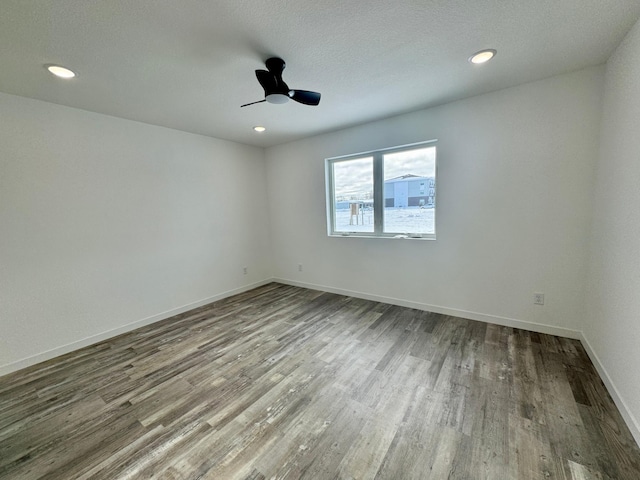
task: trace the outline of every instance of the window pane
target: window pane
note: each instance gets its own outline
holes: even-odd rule
[[[373,207],[373,156],[359,159],[343,161],[333,163],[334,199],[334,217],[335,221],[334,232],[374,232]]]
[[[385,154],[383,156],[384,182],[384,201],[383,232],[387,233],[410,234],[435,234],[435,194],[436,182],[435,173],[436,149],[434,145],[429,147]]]

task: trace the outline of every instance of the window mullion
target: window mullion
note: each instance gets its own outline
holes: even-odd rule
[[[373,198],[374,196],[374,231],[376,235],[380,235],[383,230],[384,193],[383,168],[383,162],[382,160],[383,156],[381,152],[376,152],[374,155],[373,169],[374,185]]]

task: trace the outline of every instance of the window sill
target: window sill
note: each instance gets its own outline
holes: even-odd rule
[[[329,234],[328,237],[339,238],[361,238],[376,239],[399,240],[421,240],[436,241],[436,235],[422,236],[414,236],[402,234],[394,235],[386,235],[384,236],[372,234],[368,235],[360,232],[354,232],[352,233],[337,233]]]

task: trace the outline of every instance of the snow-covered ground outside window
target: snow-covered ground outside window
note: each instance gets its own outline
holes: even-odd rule
[[[384,233],[413,234],[433,234],[435,231],[435,208],[408,207],[402,208],[385,208],[384,213]],[[336,224],[335,229],[336,232],[374,232],[373,217],[373,208],[366,208],[361,210],[357,218],[357,225],[355,216],[351,218],[349,209],[336,210],[335,215]]]

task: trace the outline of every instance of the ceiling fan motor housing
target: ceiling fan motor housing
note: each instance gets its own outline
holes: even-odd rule
[[[267,70],[281,77],[283,71],[286,66],[286,64],[284,60],[278,57],[273,57],[268,59],[267,59],[265,63]]]

